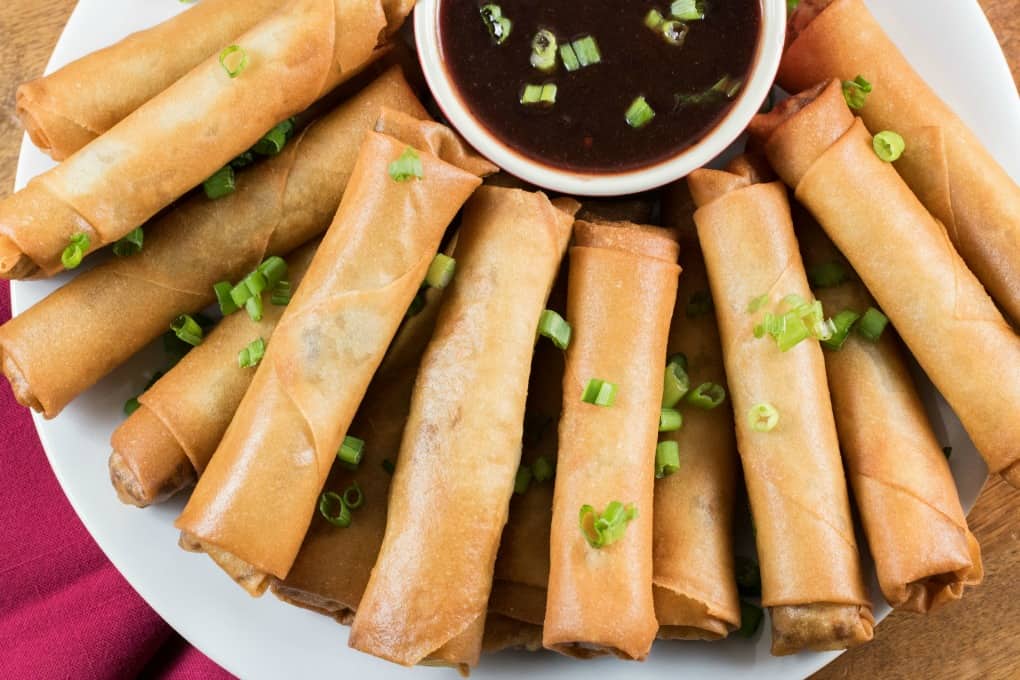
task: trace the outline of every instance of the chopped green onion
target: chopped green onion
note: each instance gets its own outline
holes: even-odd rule
[[[900,158],[905,149],[905,142],[902,136],[895,132],[891,131],[882,131],[875,135],[873,139],[873,148],[876,154],[882,161],[889,162],[893,162]]]
[[[594,548],[601,548],[611,544],[622,538],[630,521],[637,517],[637,511],[633,504],[624,505],[618,501],[612,501],[606,507],[605,512],[599,513],[590,505],[584,505],[580,508],[579,517],[579,523],[581,531],[590,546]]]
[[[264,339],[260,337],[241,350],[238,355],[238,363],[240,368],[249,368],[256,367],[261,361],[264,356],[266,348],[266,344]]]
[[[713,382],[704,382],[686,395],[686,400],[692,405],[705,410],[710,410],[716,408],[724,401],[726,394],[725,388],[723,386]]]
[[[753,406],[748,413],[748,421],[752,429],[758,432],[768,432],[774,429],[778,423],[779,419],[779,413],[777,409],[766,401]]]
[[[538,334],[551,340],[556,347],[564,351],[569,345],[572,333],[572,329],[569,323],[564,320],[556,311],[549,309],[545,309],[542,313],[540,317],[538,329]]]
[[[847,280],[849,274],[842,262],[837,261],[833,261],[816,265],[810,268],[807,273],[810,284],[812,288],[826,288],[838,286]]]
[[[341,464],[350,469],[357,469],[363,457],[364,453],[365,441],[356,437],[346,435],[338,450],[336,455]]]
[[[690,388],[690,382],[689,377],[683,365],[676,361],[672,361],[666,365],[664,379],[663,396],[661,406],[665,408],[673,408],[687,393]]]
[[[828,348],[834,350],[840,350],[849,335],[851,329],[857,320],[862,316],[854,311],[849,309],[845,309],[837,314],[832,320],[834,327],[831,337],[821,341]]]
[[[510,35],[512,28],[512,22],[507,18],[502,16],[502,11],[500,6],[495,4],[485,4],[480,9],[480,13],[492,39],[496,45],[501,45]]]
[[[268,132],[252,147],[252,151],[257,154],[265,156],[274,156],[279,154],[283,149],[295,128],[294,118],[288,118],[275,126]]]
[[[526,84],[523,89],[520,98],[520,103],[524,105],[533,105],[550,106],[555,103],[558,89],[557,85],[553,83],[541,84],[543,85],[531,84]]]
[[[763,616],[763,612],[762,608],[741,599],[740,603],[741,617],[741,625],[736,634],[745,638],[750,638],[756,633],[762,624]]]
[[[743,80],[726,74],[708,89],[700,92],[692,93],[678,93],[674,95],[674,112],[690,105],[698,105],[715,102],[725,99],[732,99],[739,91],[743,84]]]
[[[112,250],[114,254],[119,257],[124,257],[136,254],[142,250],[144,239],[144,233],[142,227],[137,227],[113,244]]]
[[[254,163],[256,159],[254,152],[250,150],[247,150],[230,161],[229,166],[235,169],[240,169],[248,166]]]
[[[784,330],[775,338],[780,351],[787,351],[798,344],[803,340],[810,336],[810,331],[807,325],[800,317],[795,314],[786,314],[785,318]]]
[[[813,337],[823,342],[830,340],[835,333],[837,328],[833,319],[825,319],[817,322],[812,326],[811,333]]]
[[[949,460],[951,456],[953,448],[952,446],[947,446],[942,448],[942,451],[946,459]]]
[[[857,324],[857,331],[865,338],[873,342],[877,342],[880,338],[889,320],[882,312],[873,307],[869,307],[864,313]]]
[[[581,68],[580,62],[573,48],[570,44],[565,44],[559,47],[560,58],[568,72],[572,72]]]
[[[692,318],[714,311],[714,304],[709,290],[701,290],[693,293],[687,303],[685,313],[688,318]]]
[[[535,481],[541,483],[551,479],[554,475],[554,465],[544,456],[540,456],[531,464],[531,469],[532,475]]]
[[[235,78],[243,72],[249,64],[249,57],[245,50],[238,45],[234,44],[226,47],[219,53],[219,62],[225,71],[231,79]]]
[[[264,307],[263,299],[261,295],[254,295],[245,301],[244,306],[249,316],[253,321],[257,322],[261,321],[263,317]]]
[[[203,331],[201,327],[195,319],[188,315],[180,315],[171,323],[171,329],[179,339],[192,346],[198,346],[203,341]]]
[[[601,54],[598,46],[593,36],[587,35],[572,42],[571,44],[580,66],[585,67],[596,64],[601,62]]]
[[[292,295],[292,290],[290,282],[286,280],[280,280],[273,288],[271,294],[271,304],[275,306],[286,306],[290,302]]]
[[[423,165],[417,152],[412,147],[407,146],[404,150],[399,158],[389,164],[388,169],[389,176],[396,182],[404,182],[413,178],[420,179],[423,175]]]
[[[555,68],[557,51],[557,38],[552,32],[546,29],[541,29],[535,35],[531,44],[532,52],[531,50],[530,62],[533,67],[541,71],[547,72]]]
[[[125,402],[123,409],[125,415],[129,416],[139,409],[141,405],[137,397],[132,397]]]
[[[529,466],[522,466],[518,468],[515,478],[514,487],[514,494],[523,495],[527,490],[530,484],[532,477],[532,472]]]
[[[257,272],[265,277],[266,283],[264,287],[257,291],[253,289],[253,293],[257,294],[267,288],[271,288],[287,277],[288,267],[285,260],[278,256],[271,256],[262,262],[257,268]]]
[[[761,596],[761,582],[760,569],[758,564],[755,560],[743,556],[737,555],[735,558],[735,579],[738,586],[739,594],[743,596],[756,597]]]
[[[749,303],[747,309],[748,313],[755,313],[767,304],[770,299],[768,294],[763,294],[752,299]]]
[[[344,492],[342,497],[344,504],[352,510],[357,509],[363,505],[364,501],[364,495],[360,486],[355,480]]]
[[[427,272],[425,283],[430,287],[442,289],[448,286],[454,275],[456,264],[455,259],[439,252],[434,258]]]
[[[352,521],[352,515],[350,509],[344,501],[342,496],[334,492],[325,492],[320,496],[319,511],[325,520],[338,527],[342,528],[346,528],[350,526]]]
[[[682,428],[683,424],[683,416],[678,410],[671,408],[661,408],[660,413],[659,426],[658,428],[659,432],[667,432],[676,431]]]
[[[659,28],[660,33],[667,43],[675,46],[679,46],[683,45],[689,31],[687,24],[677,20],[667,20],[662,23]]]
[[[625,113],[625,119],[628,125],[633,128],[638,129],[648,124],[654,118],[655,113],[642,95],[633,100]]]
[[[81,263],[90,246],[90,238],[87,233],[80,232],[71,236],[69,240],[69,244],[62,253],[61,257],[61,261],[64,268],[70,270],[78,267]]]
[[[846,102],[849,107],[854,110],[859,110],[865,105],[867,96],[872,90],[872,85],[863,76],[859,75],[852,81],[842,81],[842,91]]]
[[[211,200],[215,200],[234,193],[236,189],[235,174],[233,169],[229,164],[219,170],[203,182],[203,189],[206,196]]]
[[[617,385],[611,382],[602,380],[597,378],[590,379],[583,392],[581,398],[583,402],[599,406],[608,407],[614,404],[617,390]]]
[[[647,27],[653,30],[658,30],[659,28],[665,20],[660,11],[654,8],[649,10],[645,17],[644,23]]]
[[[682,352],[678,352],[671,355],[667,358],[667,365],[672,364],[677,364],[686,372],[688,368],[688,360],[686,355]]]
[[[680,463],[679,458],[679,446],[676,441],[668,440],[658,443],[656,448],[655,463],[655,478],[660,479],[674,474],[679,468]]]
[[[704,11],[700,3],[695,0],[674,0],[670,7],[670,12],[671,16],[685,21],[702,20],[705,16]]]
[[[395,471],[395,465],[393,461],[387,458],[386,458],[381,461],[381,466],[388,474],[393,475]]]

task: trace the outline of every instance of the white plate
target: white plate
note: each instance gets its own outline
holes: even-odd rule
[[[223,667],[244,678],[368,676],[382,678],[455,677],[452,671],[432,668],[402,669],[346,648],[347,630],[326,618],[279,602],[271,595],[255,601],[235,585],[208,558],[179,551],[172,523],[184,500],[142,511],[119,504],[107,475],[108,436],[122,420],[122,403],[144,385],[147,375],[159,365],[159,351],[144,352],[72,403],[56,421],[34,420],[50,462],[68,498],[98,544],[137,591],[175,629]],[[869,0],[868,5],[917,69],[962,116],[1014,178],[1020,178],[1020,106],[1010,72],[982,12],[974,0]],[[767,633],[753,643],[734,640],[718,643],[660,643],[644,665],[605,659],[580,663],[552,654],[505,653],[484,658],[474,677],[514,677],[525,672],[533,678],[588,678],[594,672],[609,672],[634,679],[687,677],[744,678],[751,671],[758,680],[806,676],[836,657],[836,653],[770,657]],[[176,13],[185,6],[175,0],[80,0],[56,47],[47,71]],[[954,446],[952,466],[966,509],[974,503],[987,471],[954,416],[928,385],[924,390],[941,440]],[[13,310],[18,314],[69,279],[68,274],[45,282],[17,282],[12,286]],[[17,188],[53,164],[25,139],[16,174]],[[885,617],[889,608],[876,596],[876,618]]]

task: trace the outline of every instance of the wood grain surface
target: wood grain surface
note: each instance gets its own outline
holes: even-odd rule
[[[968,519],[983,548],[986,573],[984,585],[967,591],[963,599],[927,616],[895,612],[878,626],[874,642],[846,653],[813,677],[818,680],[842,678],[923,678],[927,680],[973,678],[1020,678],[1020,517],[1020,492],[997,480],[988,482]],[[12,0],[0,14],[0,197],[11,191],[22,131],[14,113],[14,97],[17,84],[40,74],[76,1],[72,0]],[[1005,52],[1015,81],[1020,80],[1020,0],[979,0]]]

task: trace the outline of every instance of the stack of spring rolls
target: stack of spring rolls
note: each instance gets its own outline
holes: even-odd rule
[[[509,177],[481,181],[498,170],[427,113],[397,66],[350,80],[392,49],[390,39],[411,9],[409,0],[208,1],[19,88],[16,108],[33,142],[62,163],[0,203],[0,277],[48,276],[135,232],[135,248],[98,264],[0,328],[0,367],[21,403],[51,417],[175,323],[219,303],[222,318],[187,341],[195,346],[139,395],[111,439],[110,479],[122,502],[143,508],[195,487],[177,523],[182,548],[206,554],[252,596],[265,592],[351,626],[349,646],[401,665],[444,665],[469,673],[485,650],[545,648],[580,660],[602,655],[642,661],[656,638],[712,640],[753,632],[753,596],[769,611],[772,654],[844,649],[872,639],[874,623],[854,522],[856,512],[884,600],[897,609],[925,613],[958,598],[983,577],[980,547],[970,531],[945,456],[910,375],[905,347],[954,408],[991,471],[1020,487],[1020,339],[1006,319],[1020,320],[1020,191],[963,124],[914,73],[859,0],[803,0],[792,16],[779,82],[799,94],[751,121],[751,149],[721,170],[700,169],[667,190],[659,211],[652,194],[586,203],[546,196]],[[192,188],[245,155],[270,128],[297,115],[300,121],[283,148],[238,173],[232,193],[215,200]],[[748,496],[761,582],[737,576],[733,545],[741,477]],[[233,311],[218,283],[236,290],[278,255],[285,262],[287,294],[246,288],[259,304]],[[825,311],[820,322],[790,346],[779,346],[764,318],[798,303]],[[859,328],[835,339],[835,320],[881,308],[891,325],[869,336]],[[907,148],[894,166],[876,155],[871,132],[901,132]],[[345,99],[331,111],[320,99],[346,81]],[[859,76],[871,86],[863,100],[848,82]]]

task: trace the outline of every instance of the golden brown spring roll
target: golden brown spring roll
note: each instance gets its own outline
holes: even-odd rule
[[[567,317],[573,328],[573,337],[567,350],[551,532],[549,588],[543,635],[544,647],[570,655],[584,658],[609,652],[626,659],[643,659],[648,653],[658,628],[653,604],[652,529],[654,464],[669,324],[679,272],[676,242],[666,230],[624,223],[598,224],[579,221],[575,225],[575,245],[571,248],[568,288]],[[579,513],[586,504],[601,513],[613,501],[632,507],[637,512],[617,541],[599,548],[590,545],[579,523]],[[598,406],[580,399],[591,379],[607,380],[618,387],[612,406]]]
[[[887,327],[876,344],[852,332],[839,351],[825,350],[824,355],[840,442],[851,485],[883,593],[890,606],[923,613],[962,596],[964,586],[980,583],[983,573],[979,543],[969,530],[949,466],[927,418],[893,329]],[[838,286],[819,288],[814,291],[830,316],[847,309],[861,313],[874,303],[862,284],[852,276]],[[798,220],[798,232],[808,268],[838,263],[849,271],[849,266],[810,217]]]
[[[121,501],[141,507],[162,502],[193,483],[205,468],[254,376],[254,370],[238,366],[238,353],[259,337],[268,343],[284,309],[266,301],[261,321],[255,322],[244,311],[224,318],[202,342],[137,399],[141,405],[114,432],[111,438],[112,451],[109,461],[111,480]],[[317,248],[317,242],[307,244],[288,257],[287,279],[296,290]]]
[[[873,617],[863,581],[821,348],[811,337],[783,353],[771,337],[755,338],[753,331],[763,315],[790,294],[809,300],[811,295],[795,237],[785,190],[780,182],[754,183],[751,178],[725,171],[701,169],[689,175],[689,184],[698,209],[694,216],[704,256],[723,345],[723,355],[735,420],[738,446],[755,527],[762,582],[762,604],[772,612],[772,654],[781,655],[805,649],[820,650],[843,649],[872,639]],[[750,422],[752,409],[761,404],[772,405],[780,418],[771,431],[757,431]],[[760,313],[749,312],[749,302],[769,296]]]
[[[751,131],[761,141],[773,167],[807,207],[851,264],[929,377],[950,404],[993,473],[1002,474],[1013,486],[1020,486],[1020,359],[1020,340],[954,248],[945,230],[928,212],[889,163],[885,163],[874,153],[871,135],[845,104],[839,81],[833,80],[796,96],[752,120]]]
[[[62,160],[108,130],[144,103],[164,90],[202,61],[220,50],[280,6],[279,0],[204,0],[188,10],[151,28],[130,35],[118,42],[72,62],[53,73],[19,85],[16,95],[16,112],[34,144],[57,160]]]
[[[428,117],[398,69],[392,68],[339,108],[302,131],[278,156],[244,171],[235,193],[212,202],[203,195],[192,197],[146,226],[143,251],[133,256],[113,259],[82,274],[0,328],[0,368],[10,381],[19,402],[53,418],[66,404],[167,329],[178,314],[198,311],[215,300],[212,285],[221,280],[235,281],[254,269],[267,255],[283,255],[324,231],[335,213],[351,173],[360,142],[376,122],[383,106],[421,118]]]
[[[683,416],[683,427],[675,432],[663,433],[659,439],[678,442],[680,461],[679,471],[655,481],[653,532],[653,591],[660,638],[713,640],[723,638],[739,626],[741,616],[734,570],[733,528],[737,459],[732,408],[727,402],[709,410],[691,406],[682,401],[677,407]],[[682,269],[669,336],[668,355],[682,352],[687,358],[691,389],[708,381],[726,387],[719,333],[714,313],[688,314],[688,306],[695,296],[707,293],[710,287],[695,233],[681,235],[680,264]],[[694,205],[688,205],[681,214],[664,214],[664,222],[676,228],[691,220]],[[686,186],[671,187],[671,193],[687,193]]]
[[[861,74],[873,87],[859,113],[872,133],[892,129],[906,139],[906,150],[894,166],[926,208],[945,226],[950,239],[970,269],[1011,319],[1020,324],[1020,188],[961,120],[918,75],[882,29],[862,0],[803,0],[791,19],[791,39],[779,69],[779,81],[788,91],[797,92],[833,78],[850,81]]]
[[[426,662],[457,666],[464,671],[478,663],[494,564],[519,464],[528,375],[538,324],[570,236],[574,213],[557,209],[543,194],[485,186],[467,203],[455,250],[456,272],[444,299],[433,337],[422,360],[390,494],[390,509],[381,550],[352,626],[351,647],[405,665]]]
[[[62,269],[61,255],[73,236],[84,234],[89,238],[88,252],[117,241],[249,148],[275,124],[307,108],[321,96],[356,73],[384,50],[380,42],[400,25],[411,6],[410,0],[292,0],[236,39],[248,62],[244,71],[231,78],[219,54],[212,54],[179,80],[55,168],[32,179],[26,187],[0,202],[0,278],[23,278],[35,275],[51,275]]]
[[[287,307],[251,385],[176,525],[182,532],[182,546],[206,552],[253,596],[263,593],[271,577],[286,578],[308,527],[321,489],[368,384],[426,274],[447,225],[481,180],[424,149],[413,150],[406,142],[377,132],[367,133],[341,204],[302,284]],[[391,176],[390,166],[409,153],[416,154],[421,166],[410,177]],[[423,127],[439,125],[421,121]]]

